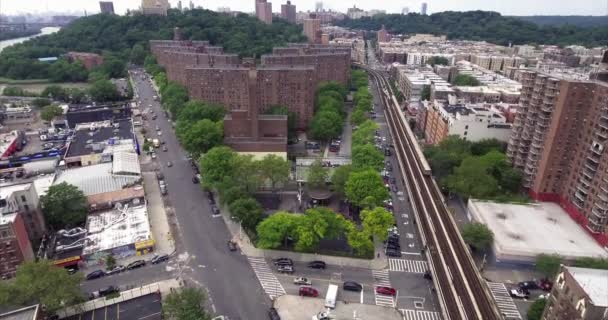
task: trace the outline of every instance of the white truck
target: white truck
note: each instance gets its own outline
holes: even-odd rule
[[[333,309],[336,305],[336,302],[338,290],[338,286],[333,284],[330,284],[328,288],[325,300],[325,307]]]

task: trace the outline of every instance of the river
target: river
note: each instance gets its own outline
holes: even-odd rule
[[[37,37],[42,35],[46,35],[54,33],[60,30],[60,28],[58,27],[46,27],[41,29],[41,33],[27,37],[17,38],[8,40],[0,41],[0,52],[5,48],[9,46],[23,42],[35,37]]]

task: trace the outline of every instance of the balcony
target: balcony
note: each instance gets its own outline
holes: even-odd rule
[[[603,141],[607,139],[608,139],[608,130],[604,130],[600,129],[595,131],[594,133],[598,136],[599,140]]]
[[[600,224],[600,222],[595,219],[591,217],[587,220],[589,221],[589,226],[588,226],[591,230],[592,232],[596,232],[596,233],[602,230],[602,224]]]
[[[581,201],[581,206],[583,205],[587,195],[585,191],[581,191],[581,189],[577,187],[577,189],[580,189],[576,192],[575,193],[575,198]],[[575,203],[577,202],[575,201],[574,201]]]
[[[597,170],[597,166],[595,166],[595,167],[587,163],[584,164],[584,165],[586,169],[587,169],[594,174],[595,174]]]
[[[594,172],[590,172],[586,169],[584,170],[583,171],[583,175],[587,177],[591,180],[592,180],[595,174]]]
[[[578,183],[580,184],[577,184],[577,195],[580,192],[585,198],[587,197],[589,188],[589,185],[585,186],[586,185],[582,183]]]
[[[594,206],[598,208],[602,211],[605,216],[608,209],[608,205],[607,207],[606,203],[598,202],[594,202]]]
[[[599,192],[597,195],[598,199],[599,199],[604,202],[607,203],[608,203],[608,195],[607,197],[608,192],[604,191],[605,192]]]
[[[596,155],[599,154],[601,155],[601,153],[598,153],[597,150],[596,150],[592,148],[591,150],[594,151],[589,155],[587,157],[588,162],[593,162],[589,164],[591,165],[595,165],[597,169],[597,165],[599,165],[600,158],[601,157]]]
[[[598,122],[598,126],[603,129],[608,130],[608,118],[603,118],[606,116],[602,115],[600,118],[600,120]],[[606,119],[606,121],[605,121],[601,119]]]
[[[548,114],[544,112],[540,113],[539,113],[538,117],[540,120],[544,120],[546,121],[550,120],[551,116],[550,112],[549,114]]]

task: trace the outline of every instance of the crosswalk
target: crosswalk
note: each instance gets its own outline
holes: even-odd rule
[[[420,310],[406,309],[400,309],[400,313],[401,312],[403,316],[403,320],[441,320],[441,315],[439,312],[429,311]]]
[[[249,262],[253,269],[264,290],[269,296],[272,299],[286,294],[285,290],[268,265],[264,258],[258,257],[247,257]]]
[[[374,287],[380,286],[391,287],[389,272],[389,270],[384,269],[382,270],[371,270],[374,281]],[[377,294],[374,289],[375,301],[376,305],[380,306],[393,307],[395,304],[394,297],[386,295]]]
[[[513,300],[504,284],[495,282],[487,282],[489,288],[496,301],[497,305],[500,310],[501,314],[503,314],[506,319],[522,319],[521,315],[513,301]]]
[[[398,259],[394,259],[390,258],[388,259],[389,265],[389,270],[392,271],[402,272],[419,273],[423,273],[428,270],[428,266],[426,261],[418,260]]]

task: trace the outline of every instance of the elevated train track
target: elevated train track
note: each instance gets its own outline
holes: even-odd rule
[[[395,151],[413,209],[433,277],[433,281],[438,295],[444,320],[471,320],[476,319],[493,320],[502,319],[484,280],[479,272],[452,216],[447,209],[440,190],[430,174],[431,170],[408,123],[400,110],[389,83],[382,74],[362,66],[367,69],[379,89],[381,97],[386,113],[389,129],[394,140]]]

